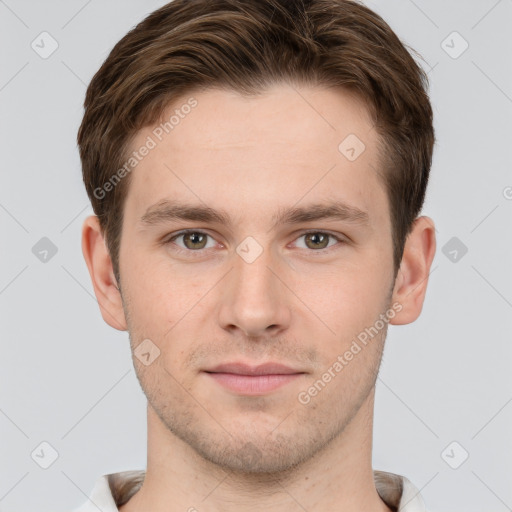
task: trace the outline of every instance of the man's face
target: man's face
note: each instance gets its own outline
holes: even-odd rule
[[[282,471],[313,456],[346,428],[372,394],[386,333],[385,327],[356,350],[353,344],[359,334],[373,326],[389,308],[393,285],[392,232],[386,192],[375,170],[379,168],[376,133],[361,101],[346,92],[281,85],[249,100],[231,91],[210,90],[192,95],[198,104],[160,141],[157,123],[140,131],[132,145],[133,151],[148,143],[148,135],[156,144],[133,170],[125,207],[120,252],[120,285],[133,350],[146,339],[144,347],[158,346],[159,356],[147,365],[134,358],[137,374],[149,404],[164,426],[205,458],[228,469],[261,472]],[[243,367],[212,370],[230,362],[253,367],[266,363],[286,365],[295,375],[273,377],[233,376],[232,372],[245,373]],[[177,204],[220,212],[226,219],[183,219],[169,214]],[[304,209],[314,213],[335,204],[345,205],[342,216],[321,218],[285,216],[291,210]],[[330,369],[331,379],[312,392],[307,391]],[[165,120],[191,96],[187,94],[163,115]],[[355,146],[353,135],[339,148],[339,144],[352,133],[366,146]],[[352,348],[353,358],[343,357]],[[270,368],[263,373],[280,373]]]

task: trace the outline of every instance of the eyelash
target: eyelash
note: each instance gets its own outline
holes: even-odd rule
[[[191,233],[204,235],[213,239],[211,235],[203,231],[194,229],[187,229],[180,232],[165,240],[163,245],[170,245],[178,238]],[[348,243],[341,238],[329,232],[318,230],[309,230],[301,233],[295,240],[309,234],[321,234],[326,235],[340,244]],[[175,244],[175,250],[179,253],[183,253],[185,252],[189,254],[197,253],[198,256],[203,255],[207,249],[200,249],[194,250],[183,248]],[[321,249],[313,250],[315,249],[304,249],[311,253],[318,253],[319,255],[328,253],[332,249],[336,247],[336,243],[335,245]]]

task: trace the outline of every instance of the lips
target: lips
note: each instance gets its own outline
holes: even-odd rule
[[[277,363],[267,363],[255,366],[248,365],[244,363],[225,363],[227,364],[222,364],[215,367],[210,370],[205,370],[209,373],[227,373],[239,375],[257,376],[266,375],[286,375],[304,373],[303,371],[293,369],[287,366]]]
[[[208,376],[223,388],[239,395],[263,395],[275,390],[305,375],[305,372],[300,371],[279,363],[267,363],[255,366],[242,363],[226,363],[204,371]]]

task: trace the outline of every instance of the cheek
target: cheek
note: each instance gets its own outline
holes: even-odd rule
[[[342,265],[325,272],[309,273],[296,280],[293,287],[304,306],[304,314],[309,318],[313,314],[325,324],[325,337],[344,343],[348,337],[356,335],[360,330],[374,323],[387,306],[387,300],[391,290],[392,281],[391,277],[381,263],[369,260],[358,264]],[[310,328],[317,330],[323,327],[320,322],[310,323]]]
[[[171,272],[167,269],[153,266],[151,270],[138,273],[134,272],[130,275],[129,300],[130,333],[134,350],[143,340],[150,339],[158,348],[159,354],[153,365],[140,369],[142,378],[146,380],[148,386],[157,385],[157,377],[168,385],[174,381],[169,374],[179,376],[180,381],[185,385],[184,380],[187,376],[187,368],[181,366],[199,341],[207,342],[205,336],[201,334],[204,323],[204,319],[208,317],[208,302],[204,299],[209,287],[203,287]]]
[[[309,414],[316,410],[320,414],[343,421],[353,416],[359,408],[363,400],[367,397],[375,383],[379,366],[381,359],[382,337],[379,336],[365,346],[359,342],[356,350],[353,345],[345,347],[352,356],[347,357],[346,351],[333,354],[323,368],[319,370],[301,390],[297,398],[300,404],[304,405],[304,409]]]
[[[147,327],[152,326],[152,330],[160,328],[159,332],[173,325],[181,318],[197,303],[205,292],[200,280],[190,278],[191,276],[173,267],[169,260],[152,257],[148,254],[146,258],[142,252],[141,255],[130,254],[126,259],[126,270],[122,276],[126,284],[125,291],[129,296],[132,316],[139,326]]]

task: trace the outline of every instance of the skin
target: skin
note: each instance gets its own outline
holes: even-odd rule
[[[379,167],[377,134],[361,100],[345,91],[278,84],[256,97],[244,98],[236,92],[210,89],[193,95],[199,104],[134,168],[126,201],[120,249],[120,284],[116,282],[97,217],[91,215],[83,225],[83,250],[103,317],[113,328],[129,331],[132,351],[146,338],[159,348],[161,354],[148,366],[133,358],[137,376],[148,399],[148,457],[146,479],[141,489],[120,511],[248,511],[359,510],[390,511],[375,490],[371,462],[375,383],[386,336],[386,326],[305,405],[298,400],[298,394],[313,385],[351,345],[357,335],[372,325],[394,304],[400,307],[390,324],[412,323],[421,312],[435,249],[435,226],[429,217],[418,217],[408,238],[398,275],[393,272],[391,220],[386,192],[375,170]],[[279,389],[255,397],[225,390],[203,370],[234,360],[254,365],[269,361],[285,364],[304,373]],[[282,210],[339,200],[368,214],[367,222],[327,219],[274,226],[273,215]],[[173,220],[147,225],[140,220],[149,208],[163,200],[181,201],[225,211],[231,223]],[[364,142],[366,149],[355,161],[350,161],[337,149],[341,141],[351,132]],[[235,250],[250,235],[263,251],[249,264]],[[204,242],[171,236],[191,227],[209,235]],[[140,130],[132,144],[136,150],[159,123]],[[163,116],[185,103],[190,93],[174,103]],[[305,229],[317,231],[317,238],[304,235]],[[334,235],[326,244],[322,232]]]

